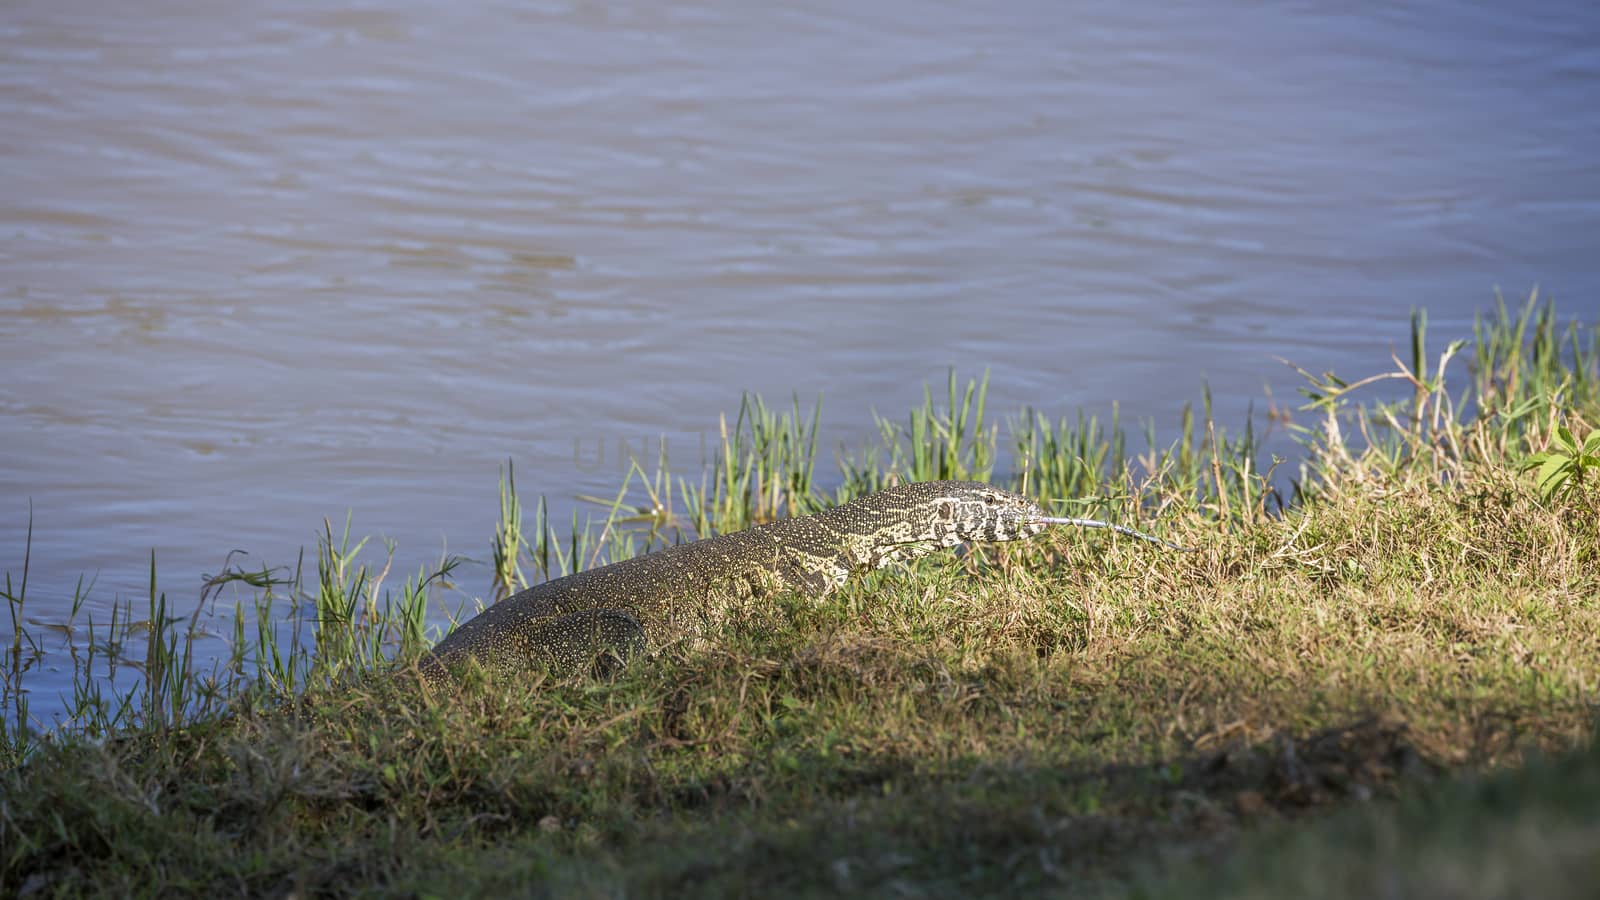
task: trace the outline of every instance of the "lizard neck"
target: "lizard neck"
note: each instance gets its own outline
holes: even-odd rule
[[[780,520],[760,527],[776,543],[777,559],[776,575],[787,588],[810,597],[822,598],[838,589],[860,565],[850,547],[849,535],[838,532],[821,515]]]
[[[952,533],[947,541],[929,530],[918,528],[913,517],[904,510],[883,507],[867,498],[830,509],[808,520],[816,523],[817,533],[824,535],[815,546],[823,549],[813,555],[830,557],[833,568],[839,575],[834,586],[841,585],[851,573],[880,568],[918,558],[960,542]]]

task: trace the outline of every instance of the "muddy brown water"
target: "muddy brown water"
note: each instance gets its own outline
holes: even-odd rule
[[[498,467],[515,458],[522,487],[570,509],[572,495],[617,485],[625,456],[666,436],[675,464],[691,472],[718,419],[748,389],[779,403],[824,395],[824,446],[855,445],[872,435],[871,408],[899,417],[947,370],[992,374],[991,411],[1122,412],[1166,424],[1209,382],[1224,423],[1242,424],[1247,402],[1292,401],[1295,378],[1273,358],[1358,376],[1385,367],[1413,305],[1429,308],[1438,337],[1463,336],[1499,286],[1515,301],[1537,283],[1569,314],[1600,319],[1600,18],[1588,3],[975,3],[471,3],[111,3],[11,2],[0,15],[0,448],[0,563],[18,577],[30,512],[34,529],[27,616],[58,622],[79,574],[99,578],[84,615],[104,621],[113,598],[140,597],[152,549],[163,589],[185,610],[231,548],[267,564],[289,564],[327,517],[398,541],[405,571],[448,549],[486,559]],[[31,676],[36,710],[48,707],[64,671],[59,657]],[[459,579],[468,595],[488,589],[481,566]]]

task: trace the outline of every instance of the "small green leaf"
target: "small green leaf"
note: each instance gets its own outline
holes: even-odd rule
[[[1577,444],[1569,428],[1564,425],[1557,426],[1557,442],[1570,454],[1577,454]]]
[[[1533,454],[1525,458],[1519,465],[1519,472],[1525,472],[1540,466],[1548,459],[1552,457],[1552,453],[1544,452]]]
[[[1600,454],[1600,428],[1596,428],[1590,432],[1583,444],[1583,452],[1586,454]]]
[[[1557,456],[1549,459],[1545,462],[1538,473],[1536,480],[1544,500],[1550,499],[1554,494],[1569,477],[1565,471],[1570,466],[1570,461],[1566,458]]]

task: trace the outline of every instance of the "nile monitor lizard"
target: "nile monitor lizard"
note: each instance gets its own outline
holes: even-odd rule
[[[488,608],[446,636],[420,664],[429,681],[473,658],[493,673],[514,673],[543,665],[570,672],[592,667],[600,658],[632,656],[648,643],[712,633],[739,605],[785,591],[821,598],[841,586],[852,573],[885,566],[971,541],[1008,541],[1035,536],[1051,523],[1106,528],[1176,547],[1133,530],[1092,520],[1049,517],[1031,500],[984,483],[940,481],[903,484],[807,517],[790,518],[670,548],[535,585]]]

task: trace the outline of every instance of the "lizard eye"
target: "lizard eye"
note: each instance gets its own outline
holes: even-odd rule
[[[950,521],[953,517],[953,504],[948,501],[941,501],[938,506],[938,515],[941,520],[946,521]]]

